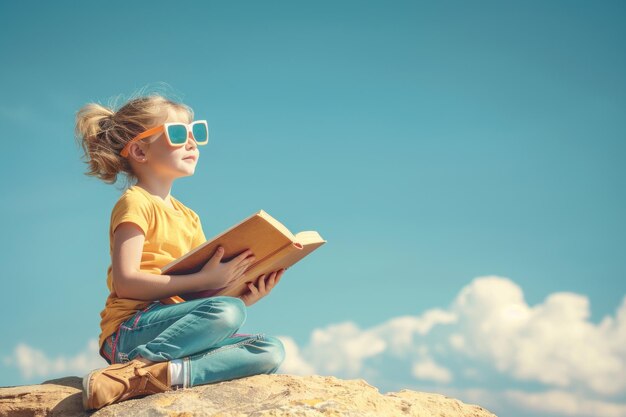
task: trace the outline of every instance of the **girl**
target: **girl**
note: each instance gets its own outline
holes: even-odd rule
[[[208,143],[208,126],[205,120],[194,121],[192,108],[157,95],[133,98],[116,111],[94,103],[86,104],[76,114],[76,136],[83,148],[89,169],[86,175],[95,176],[110,184],[115,183],[119,174],[123,174],[129,186],[113,208],[109,233],[111,261],[106,281],[110,292],[101,316],[100,354],[111,366],[91,372],[83,378],[83,405],[86,410],[95,409],[134,397],[276,371],[284,359],[284,348],[279,339],[261,334],[251,335],[235,334],[246,320],[246,308],[268,294],[279,281],[284,269],[260,276],[256,283],[248,283],[249,291],[239,298],[219,296],[193,300],[178,304],[162,304],[159,300],[175,295],[224,287],[238,278],[255,259],[249,249],[228,262],[222,262],[223,248],[219,249],[198,273],[182,276],[160,275],[160,268],[206,241],[199,216],[170,194],[174,179],[193,175],[199,156],[198,146]]]

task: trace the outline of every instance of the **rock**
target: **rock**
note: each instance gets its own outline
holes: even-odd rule
[[[83,411],[82,402],[81,379],[77,377],[67,377],[45,382],[40,385],[21,386],[0,388],[0,417],[24,417],[65,416],[72,417],[90,415]]]
[[[396,393],[380,394],[378,390],[363,380],[344,380],[333,377],[317,376],[299,376],[274,374],[256,376],[158,394],[114,404],[92,413],[83,412],[81,397],[81,380],[77,377],[69,377],[50,381],[37,385],[0,388],[0,416],[22,417],[59,416],[90,416],[96,417],[123,416],[211,416],[215,417],[310,416],[338,417],[343,416],[377,416],[391,417],[395,416],[482,417],[496,417],[492,413],[476,405],[469,405],[443,395],[403,390]]]

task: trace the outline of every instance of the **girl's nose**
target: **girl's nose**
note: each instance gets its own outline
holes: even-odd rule
[[[188,132],[187,144],[189,145],[191,143],[193,147],[196,147],[197,145],[191,131]]]

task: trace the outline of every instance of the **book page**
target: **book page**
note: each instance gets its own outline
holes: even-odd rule
[[[302,245],[306,245],[314,243],[326,242],[319,234],[317,231],[303,231],[295,234],[295,242],[301,243]]]
[[[260,210],[258,213],[260,216],[266,220],[282,233],[286,236],[292,241],[294,241],[295,237],[291,231],[287,229],[288,228],[271,216],[266,212],[264,210]]]

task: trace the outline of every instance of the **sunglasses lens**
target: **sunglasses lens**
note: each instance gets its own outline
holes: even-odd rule
[[[181,124],[172,125],[168,126],[168,133],[171,143],[175,145],[185,144],[187,140],[187,129],[185,125]]]
[[[206,144],[208,141],[208,132],[207,125],[203,123],[197,123],[192,126],[193,135],[195,139],[198,144]]]

